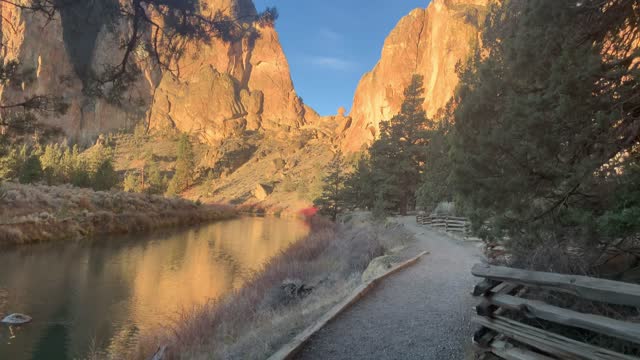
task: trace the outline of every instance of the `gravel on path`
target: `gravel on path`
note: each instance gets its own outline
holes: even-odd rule
[[[353,359],[430,359],[438,360],[464,359],[469,350],[473,329],[470,320],[475,302],[470,293],[477,280],[470,274],[471,266],[483,259],[476,243],[465,243],[416,224],[415,217],[398,217],[393,220],[399,222],[415,234],[417,240],[410,250],[415,252],[430,251],[418,263],[384,280],[361,300],[336,318],[311,338],[296,358],[305,360],[316,359],[326,360]]]

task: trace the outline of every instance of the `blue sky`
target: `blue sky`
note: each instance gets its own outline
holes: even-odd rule
[[[430,0],[253,0],[260,12],[267,6],[276,6],[280,15],[276,25],[282,45],[289,62],[292,76],[297,93],[309,105],[322,115],[333,115],[341,105],[350,110],[354,92],[361,77],[365,72],[370,71],[379,59],[384,40],[400,19],[414,8],[425,8]]]

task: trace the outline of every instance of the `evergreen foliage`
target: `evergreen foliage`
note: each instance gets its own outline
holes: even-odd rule
[[[133,171],[128,171],[125,175],[125,177],[123,183],[123,187],[124,191],[129,192],[141,192],[142,188],[139,176],[137,172]]]
[[[170,195],[178,194],[189,188],[192,184],[195,171],[195,158],[192,145],[187,134],[182,134],[180,137],[177,150],[177,159],[175,173],[169,184],[167,191]]]
[[[388,213],[389,204],[385,200],[382,192],[380,190],[376,195],[371,212],[373,218],[379,220],[383,220],[387,217]]]
[[[433,210],[440,202],[450,202],[454,200],[454,194],[452,186],[452,169],[450,157],[452,134],[453,127],[452,122],[452,114],[453,104],[451,101],[445,109],[438,114],[435,121],[435,126],[429,130],[428,143],[425,149],[425,165],[423,169],[422,182],[417,193],[417,202],[419,206],[428,211]]]
[[[380,137],[370,146],[368,159],[361,159],[354,174],[348,180],[347,198],[352,205],[371,207],[375,203],[384,205],[386,210],[395,209],[399,210],[401,214],[406,214],[408,209],[415,205],[415,195],[421,180],[422,167],[425,161],[425,147],[428,141],[428,128],[432,123],[427,117],[422,105],[424,101],[423,76],[414,75],[411,82],[404,92],[404,99],[400,113],[388,121],[381,121],[380,126]],[[373,201],[373,194],[382,200]]]
[[[345,201],[349,206],[365,209],[371,209],[374,205],[375,194],[373,181],[372,170],[369,164],[369,157],[360,157],[353,172],[346,177],[344,193]]]
[[[147,183],[148,185],[145,191],[150,194],[163,194],[166,190],[166,179],[162,175],[159,167],[157,162],[152,159],[148,161],[145,167],[145,172],[147,179]]]
[[[345,162],[342,153],[338,151],[328,166],[326,175],[323,179],[323,186],[321,196],[314,200],[314,205],[319,208],[320,213],[329,217],[334,221],[336,220],[338,215],[344,208],[345,203],[344,198],[345,174]]]
[[[113,152],[111,148],[101,145],[97,145],[82,153],[77,145],[71,147],[60,144],[48,144],[43,148],[38,144],[31,146],[24,144],[20,146],[8,146],[0,152],[0,180],[18,180],[22,183],[31,183],[43,181],[49,185],[70,184],[80,187],[90,187],[96,190],[109,190],[119,183],[118,176],[113,166]]]
[[[483,38],[483,49],[479,49],[461,71],[461,83],[458,94],[452,152],[455,188],[478,224],[490,219],[497,234],[534,241],[545,239],[561,240],[575,238],[598,241],[637,234],[637,221],[628,221],[639,210],[637,201],[640,122],[640,105],[638,77],[640,73],[640,19],[637,2],[588,0],[576,3],[551,0],[512,0],[493,6],[488,17]]]
[[[29,155],[25,160],[20,170],[20,174],[19,179],[20,183],[32,183],[41,180],[43,173],[41,165],[39,158],[35,155]]]

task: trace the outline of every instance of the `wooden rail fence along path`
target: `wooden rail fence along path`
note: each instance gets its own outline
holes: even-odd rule
[[[476,264],[472,270],[472,274],[483,279],[473,290],[473,295],[480,298],[473,321],[482,327],[475,333],[473,340],[477,353],[486,358],[489,354],[495,358],[511,360],[583,359],[594,360],[639,360],[639,357],[623,354],[568,337],[531,325],[534,321],[523,321],[534,319],[556,324],[593,334],[599,334],[640,346],[640,323],[636,323],[614,319],[600,315],[579,312],[548,304],[542,301],[523,298],[522,296],[529,288],[540,288],[571,295],[584,300],[633,307],[640,307],[640,285],[590,277],[531,271],[483,264]]]
[[[442,216],[438,215],[434,215],[418,214],[416,218],[417,223],[421,225],[427,225],[437,229],[443,230],[449,232],[459,233],[465,236],[469,233],[470,223],[468,219],[464,217]]]

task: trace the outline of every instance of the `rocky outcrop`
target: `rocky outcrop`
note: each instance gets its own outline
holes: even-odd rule
[[[5,62],[15,59],[19,61],[22,69],[34,73],[22,84],[16,84],[0,89],[2,102],[9,103],[37,94],[54,94],[62,97],[71,106],[65,115],[40,115],[40,123],[61,128],[69,137],[88,143],[101,133],[128,127],[145,120],[151,128],[171,127],[192,134],[211,144],[215,144],[230,136],[238,135],[247,130],[273,130],[297,128],[304,124],[307,110],[294,90],[287,61],[274,28],[251,23],[257,12],[252,0],[205,0],[200,3],[204,14],[220,12],[242,22],[247,34],[232,42],[214,39],[206,43],[193,43],[188,46],[178,62],[179,78],[168,72],[162,73],[142,54],[136,53],[136,62],[142,71],[142,76],[126,90],[120,103],[116,104],[104,98],[88,95],[85,79],[90,72],[98,73],[107,65],[117,64],[122,57],[118,45],[126,28],[123,24],[114,32],[99,20],[100,9],[87,5],[70,14],[60,11],[51,20],[42,15],[22,10],[7,3],[0,3],[2,43],[6,45],[2,55]],[[87,16],[96,21],[79,21],[78,16]]]
[[[228,137],[241,134],[244,130],[271,130],[297,128],[304,124],[306,111],[293,86],[287,60],[281,47],[277,33],[273,27],[247,23],[253,30],[239,40],[229,43],[216,38],[206,45],[189,47],[178,65],[181,71],[180,79],[166,73],[155,93],[153,106],[150,112],[149,121],[151,128],[171,126],[198,136],[207,143],[216,144]],[[255,16],[256,10],[251,0],[209,0],[207,9],[227,11],[231,17],[240,19]]]
[[[357,151],[370,142],[378,135],[380,121],[389,119],[399,112],[402,101],[404,88],[408,85],[413,74],[424,75],[425,93],[425,109],[431,117],[449,101],[458,83],[458,78],[455,71],[456,64],[467,57],[479,39],[479,27],[482,23],[488,0],[433,0],[426,9],[416,9],[399,21],[397,25],[385,41],[380,60],[371,72],[364,75],[359,84],[355,93],[350,118],[351,122],[345,132],[342,147],[348,151]]]
[[[108,59],[118,56],[118,37],[110,34],[103,26],[79,28],[73,16],[64,12],[56,14],[52,19],[17,7],[3,1],[0,5],[0,35],[3,46],[1,55],[5,63],[13,59],[19,62],[23,80],[20,84],[13,83],[0,88],[0,98],[4,104],[18,103],[33,95],[50,95],[61,96],[70,107],[65,115],[43,113],[39,115],[41,123],[55,127],[80,140],[88,140],[106,130],[128,127],[135,119],[135,114],[143,114],[149,108],[151,91],[158,76],[154,76],[145,70],[143,75],[123,97],[132,100],[119,106],[104,99],[88,96],[84,90],[83,78],[90,70],[101,68]],[[87,15],[81,10],[77,9],[79,18]]]

